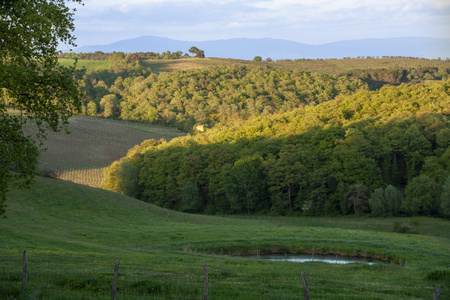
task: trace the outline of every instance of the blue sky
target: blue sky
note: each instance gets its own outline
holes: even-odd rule
[[[413,36],[450,38],[450,0],[269,0],[83,0],[84,6],[76,5],[77,11],[75,15],[76,34],[78,46],[106,44],[125,39],[146,35],[152,35],[187,41],[215,40],[246,37],[251,38],[261,38],[265,37],[285,39],[310,44],[321,44],[338,41],[368,38],[387,38]]]

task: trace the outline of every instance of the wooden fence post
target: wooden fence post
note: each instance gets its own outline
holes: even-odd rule
[[[304,300],[309,300],[309,290],[307,281],[306,272],[302,271],[301,273],[303,288],[303,295]]]
[[[439,286],[438,284],[435,288],[434,294],[433,296],[433,300],[439,300],[439,299],[441,288],[440,284]]]
[[[23,277],[22,290],[25,291],[27,287],[27,268],[28,270],[27,261],[27,253],[26,249],[23,253]]]
[[[204,283],[203,296],[203,300],[208,300],[208,265],[206,262],[203,267],[204,275]]]
[[[112,300],[115,300],[116,298],[117,283],[118,279],[119,263],[119,258],[117,258],[116,261],[114,271],[114,275],[112,287],[112,292],[111,297],[112,295]]]

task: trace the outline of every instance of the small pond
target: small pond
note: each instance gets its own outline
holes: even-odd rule
[[[305,255],[262,255],[257,257],[250,257],[257,259],[257,258],[262,259],[274,261],[278,261],[297,262],[301,263],[304,262],[322,262],[336,264],[362,263],[372,265],[373,261],[369,259],[362,258],[348,257],[319,255],[321,256]]]

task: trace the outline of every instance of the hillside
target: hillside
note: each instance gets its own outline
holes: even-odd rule
[[[340,94],[350,94],[361,89],[375,90],[386,84],[417,83],[427,80],[438,80],[448,78],[450,70],[450,62],[437,60],[401,59],[350,59],[346,60],[279,62],[269,64],[244,61],[200,59],[152,60],[139,59],[137,54],[116,53],[109,56],[109,69],[88,69],[85,74],[80,74],[80,84],[87,95],[83,104],[83,112],[88,115],[109,117],[174,127],[188,131],[192,130],[195,125],[206,125],[210,128],[219,123],[227,123],[247,120],[252,117],[288,111],[313,103],[319,103],[333,99]],[[158,71],[167,70],[171,72],[153,73],[153,65]]]
[[[175,139],[168,143],[147,141],[110,167],[106,187],[167,208],[210,213],[260,213],[318,215],[362,214],[371,212],[376,215],[448,215],[441,203],[449,200],[444,197],[449,175],[449,118],[450,96],[448,79],[416,84],[387,85],[372,91],[362,88],[350,93],[339,93],[330,99],[325,91],[332,90],[332,83],[320,77],[308,76],[319,82],[312,91],[311,102],[287,112],[278,112],[216,125],[202,134]],[[399,195],[397,200],[386,200],[381,209],[370,198],[374,191],[390,187]],[[321,99],[314,102],[315,90]],[[352,199],[352,193],[362,195]]]
[[[49,132],[43,146],[44,151],[40,152],[38,171],[47,176],[57,178],[91,186],[98,187],[104,178],[104,169],[112,163],[125,155],[133,147],[148,139],[161,139],[170,140],[175,137],[185,135],[185,133],[175,129],[103,118],[95,118],[83,116],[76,116],[71,118],[68,128],[70,135],[63,132]],[[37,130],[33,125],[28,125],[27,134],[35,134]]]
[[[202,292],[202,263],[209,263],[210,297],[216,299],[255,299],[264,294],[267,299],[296,299],[301,292],[300,271],[307,271],[311,298],[318,299],[343,299],[367,297],[374,299],[415,299],[430,298],[436,284],[442,285],[441,298],[449,297],[450,246],[448,221],[428,218],[415,218],[413,223],[420,224],[421,235],[391,233],[393,222],[408,222],[402,218],[288,218],[284,217],[231,218],[191,215],[170,211],[121,195],[68,182],[37,177],[37,183],[29,190],[11,190],[8,194],[7,219],[0,220],[0,297],[59,299],[103,299],[110,298],[114,261],[120,257],[118,297],[130,299],[167,298],[198,299]],[[233,257],[228,255],[255,254],[257,249],[261,253],[328,253],[373,256],[397,262],[391,264],[377,263],[373,265],[357,264],[340,265],[313,262],[300,264]],[[28,286],[26,294],[20,292],[22,276],[22,250],[28,253]]]
[[[102,186],[168,208],[193,212],[216,213],[261,213],[315,215],[365,214],[384,215],[450,215],[445,203],[446,179],[449,175],[448,150],[449,62],[440,60],[402,59],[364,59],[283,61],[274,63],[212,59],[147,60],[145,53],[123,54],[87,54],[80,55],[108,57],[109,69],[88,69],[81,80],[86,92],[85,113],[89,115],[149,122],[155,124],[176,126],[195,134],[168,143],[149,140],[131,150],[127,156],[114,163],[109,170],[107,180]],[[419,186],[418,191],[426,191],[421,186],[429,186],[428,196],[414,204],[414,186]],[[398,197],[387,201],[384,196],[375,201],[370,197],[375,193],[386,193],[390,188]],[[155,74],[144,67],[152,64],[172,71]],[[351,189],[361,189],[364,195],[358,204],[351,196]],[[325,72],[305,71],[300,68],[309,66],[313,71],[326,65],[336,67]],[[194,128],[207,131],[200,135]]]

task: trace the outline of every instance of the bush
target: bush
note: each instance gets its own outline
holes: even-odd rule
[[[401,233],[418,234],[419,232],[420,222],[416,220],[414,220],[409,223],[410,224],[401,223],[397,221],[394,221],[393,224],[393,232]]]

